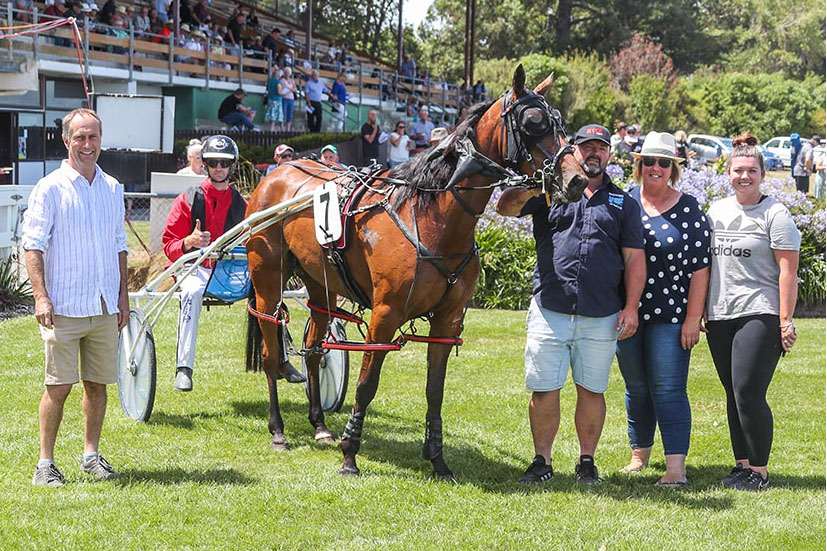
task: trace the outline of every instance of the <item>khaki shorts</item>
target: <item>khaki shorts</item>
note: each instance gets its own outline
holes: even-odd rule
[[[81,380],[104,384],[114,384],[117,379],[117,360],[118,338],[117,315],[104,314],[90,317],[76,317],[54,316],[54,326],[50,330],[40,326],[41,334],[45,344],[45,385],[75,384]],[[78,372],[78,359],[80,355],[80,379]]]

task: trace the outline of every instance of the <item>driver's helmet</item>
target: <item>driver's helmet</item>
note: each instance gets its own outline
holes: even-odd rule
[[[232,161],[231,168],[237,163],[239,156],[238,148],[235,142],[227,136],[223,135],[216,135],[208,137],[203,143],[201,157],[205,161],[209,159],[223,159]]]

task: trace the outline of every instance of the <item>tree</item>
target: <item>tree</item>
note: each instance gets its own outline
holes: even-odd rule
[[[669,87],[665,79],[649,74],[642,74],[634,77],[629,85],[630,111],[631,118],[636,123],[641,124],[644,129],[651,130],[663,130],[671,127],[673,110],[671,105]]]
[[[664,53],[662,45],[651,38],[636,32],[630,41],[626,42],[622,48],[611,57],[609,64],[612,76],[612,84],[616,89],[629,92],[631,83],[636,76],[645,75],[650,75],[666,83],[671,87],[676,76],[671,58]]]

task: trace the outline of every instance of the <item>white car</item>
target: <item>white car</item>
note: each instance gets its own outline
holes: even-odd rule
[[[784,167],[788,169],[791,165],[791,141],[790,136],[779,136],[771,139],[764,144],[764,148],[778,156],[781,160]]]
[[[696,153],[696,159],[702,164],[713,162],[723,155],[728,155],[732,148],[732,139],[723,137],[709,135],[695,134],[689,134],[687,141],[688,147]]]

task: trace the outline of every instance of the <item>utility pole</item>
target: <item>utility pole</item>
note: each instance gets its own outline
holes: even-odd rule
[[[403,59],[403,6],[404,0],[399,0],[398,5],[398,22],[397,45],[397,61],[396,65],[397,69],[397,73],[401,73],[401,67]]]
[[[312,10],[313,12],[312,0],[306,0],[306,18],[305,23],[306,27],[305,48],[306,57],[309,61],[311,58],[311,47],[312,39],[313,25]]]

